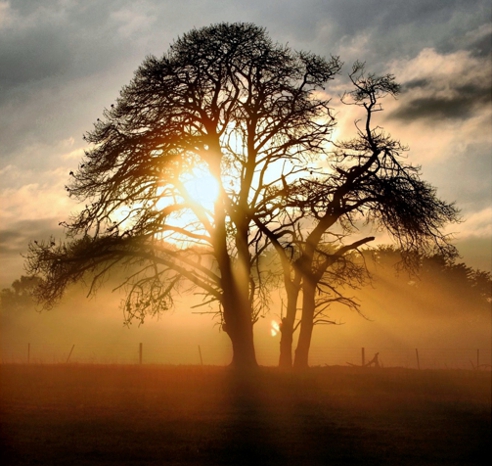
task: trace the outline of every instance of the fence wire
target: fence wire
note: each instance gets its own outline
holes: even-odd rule
[[[87,343],[62,347],[55,345],[38,345],[29,343],[21,344],[11,348],[2,348],[1,363],[5,364],[12,363],[51,364],[70,363],[93,364],[152,364],[175,365],[228,365],[232,356],[230,346],[223,341],[215,344],[197,342],[193,344],[185,341],[181,344],[165,345],[148,344],[144,341],[138,344],[114,347]],[[378,367],[400,367],[414,369],[444,369],[491,370],[491,348],[454,348],[424,347],[419,348],[397,347],[348,347],[312,345],[308,362],[312,366],[365,366],[376,358]],[[277,366],[279,357],[278,345],[258,343],[256,349],[259,364],[265,366]]]

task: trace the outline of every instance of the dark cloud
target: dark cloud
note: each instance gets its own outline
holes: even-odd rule
[[[414,57],[425,45],[450,50],[459,46],[455,39],[487,22],[489,18],[484,13],[488,6],[487,0],[415,0],[411,2],[396,2],[392,0],[361,0],[249,1],[211,0],[153,1],[107,0],[103,2],[67,0],[42,0],[35,2],[11,0],[7,19],[0,26],[0,138],[3,143],[1,150],[4,158],[29,144],[44,143],[69,137],[80,139],[82,134],[110,103],[117,97],[119,89],[131,79],[133,72],[148,53],[162,55],[173,39],[190,29],[221,21],[243,21],[254,22],[267,28],[275,40],[326,55],[343,53],[342,59],[348,63],[356,59],[368,60],[371,70],[378,70],[385,66],[388,60],[408,55]],[[349,48],[351,43],[365,37],[367,41],[362,47]]]
[[[437,0],[433,1],[423,0],[402,1],[386,0],[333,0],[324,3],[325,7],[322,13],[316,11],[318,28],[322,23],[329,22],[331,31],[329,46],[337,48],[341,45],[343,51],[350,54],[344,58],[348,61],[359,59],[369,61],[376,68],[390,60],[416,56],[423,48],[432,47],[440,53],[451,53],[464,48],[463,42],[467,33],[490,23],[490,3],[486,0]],[[358,37],[362,39],[364,49],[356,48],[351,54],[350,45],[357,42]]]
[[[492,32],[488,32],[483,35],[479,37],[468,45],[465,50],[469,50],[472,54],[474,56],[482,58],[489,57],[492,53]]]
[[[89,120],[88,102],[100,96],[108,81],[108,70],[112,69],[116,74],[121,73],[121,64],[127,56],[129,49],[124,50],[120,41],[116,22],[110,19],[110,2],[101,2],[96,9],[94,2],[52,2],[46,1],[34,2],[12,1],[9,12],[9,18],[0,29],[0,138],[2,142],[1,152],[3,158],[31,145],[48,144],[73,136],[81,138],[83,130],[80,126],[81,120]],[[92,90],[86,87],[92,80]]]
[[[89,45],[94,42],[96,29],[84,39],[81,33],[85,30],[84,24],[80,24],[72,17],[58,13],[54,2],[44,2],[34,3],[31,10],[25,10],[26,2],[13,2],[11,8],[11,23],[9,27],[0,28],[0,61],[2,65],[0,69],[0,88],[2,92],[3,99],[7,99],[15,89],[24,88],[27,83],[37,83],[53,79],[59,82],[74,74],[74,66],[83,44]],[[90,67],[90,61],[85,64],[87,72]],[[97,52],[102,53],[103,49]]]
[[[489,104],[490,100],[487,90],[478,88],[472,89],[461,88],[463,89],[456,89],[457,93],[449,97],[431,96],[412,99],[408,101],[390,116],[401,120],[412,121],[420,119],[432,120],[437,122],[448,119],[457,119],[464,120],[470,118],[475,114],[477,107],[481,107]]]
[[[62,230],[55,219],[38,219],[36,220],[23,220],[11,223],[7,228],[0,229],[0,249],[2,252],[2,256],[18,256],[27,252],[29,241],[46,239],[52,236],[61,236]]]
[[[24,261],[23,257],[28,251],[28,243],[35,240],[46,240],[51,237],[62,238],[62,230],[56,219],[35,219],[33,220],[22,220],[10,223],[7,227],[0,228],[0,245],[1,257],[0,278],[0,289],[8,287],[13,281],[21,276],[26,274],[24,267]]]
[[[82,135],[101,114],[104,107],[115,101],[122,86],[128,83],[137,67],[149,53],[162,55],[168,48],[170,42],[180,34],[192,28],[213,22],[213,16],[222,4],[221,16],[233,11],[232,2],[203,2],[184,0],[180,3],[147,1],[137,3],[126,0],[91,1],[81,2],[75,0],[26,2],[13,0],[10,4],[7,20],[0,24],[0,124],[1,156],[4,160],[11,155],[15,155],[30,145],[51,144],[70,137],[82,140]]]
[[[0,28],[0,63],[13,66],[1,66],[0,85],[5,91],[6,86],[63,75],[80,77],[111,68],[119,61],[132,59],[141,61],[147,53],[162,54],[166,49],[169,42],[189,29],[219,21],[251,21],[266,26],[275,40],[288,41],[294,46],[298,43],[325,54],[337,53],[341,44],[364,34],[370,34],[372,55],[384,60],[406,53],[415,54],[424,47],[431,44],[450,51],[454,47],[449,40],[488,22],[488,18],[480,14],[488,5],[487,0],[415,0],[411,2],[396,2],[392,0],[319,0],[265,2],[260,0],[244,1],[208,1],[184,0],[178,3],[167,1],[141,1],[137,6],[128,0],[108,0],[103,2],[51,1],[26,2],[13,0],[10,4],[12,26]]]
[[[409,81],[407,81],[402,87],[402,91],[404,92],[415,89],[424,89],[428,87],[431,83],[430,79],[424,78],[418,78],[420,79],[416,79]]]
[[[444,76],[438,75],[411,80],[402,85],[402,97],[398,109],[391,113],[390,118],[406,121],[415,121],[420,119],[431,120],[435,122],[447,120],[465,120],[475,115],[478,111],[491,104],[491,92],[492,78],[486,71],[484,74],[482,67],[491,65],[490,61],[473,61],[471,66],[463,71],[457,68],[454,74]]]
[[[10,34],[6,37],[2,37],[3,46],[0,50],[0,61],[2,65],[0,69],[0,80],[3,100],[7,97],[10,89],[20,87],[30,82],[42,80],[63,75],[70,66],[70,49],[67,43],[61,40],[58,34],[48,30],[40,30],[24,35]],[[44,52],[49,49],[49,53]]]

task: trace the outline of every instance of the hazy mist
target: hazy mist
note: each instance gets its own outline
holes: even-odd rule
[[[340,325],[319,325],[315,327],[310,356],[310,365],[340,365],[361,363],[361,348],[365,347],[366,362],[378,351],[382,365],[416,367],[416,349],[418,349],[421,367],[471,368],[476,362],[476,350],[480,349],[480,364],[490,364],[492,332],[490,302],[472,300],[461,289],[459,285],[428,271],[420,276],[411,276],[405,271],[397,272],[393,263],[379,264],[367,261],[373,279],[359,290],[343,290],[347,296],[356,298],[361,305],[363,316],[340,305],[333,305],[326,314]],[[190,364],[225,365],[230,362],[231,354],[229,339],[220,326],[213,307],[191,308],[199,299],[188,291],[176,296],[175,309],[153,317],[147,317],[144,323],[133,322],[128,329],[124,324],[124,317],[121,308],[122,292],[111,292],[114,284],[106,283],[94,297],[87,297],[87,288],[80,286],[72,287],[60,304],[50,311],[36,312],[33,308],[15,312],[2,310],[1,333],[1,356],[3,362],[26,362],[29,343],[31,363],[65,363],[74,345],[69,362],[90,363],[116,363],[133,364],[139,362],[139,344],[143,343],[143,362],[150,364]],[[272,336],[272,321],[281,322],[281,298],[277,290],[273,290],[270,311],[262,316],[255,325],[255,341],[259,365],[274,366],[278,364],[280,335]]]

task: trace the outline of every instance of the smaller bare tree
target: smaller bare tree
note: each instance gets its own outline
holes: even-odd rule
[[[275,229],[262,229],[278,252],[282,267],[287,298],[286,313],[282,327],[280,366],[290,366],[292,359],[292,345],[299,300],[302,312],[294,365],[299,368],[307,367],[313,327],[320,315],[320,302],[334,300],[358,309],[354,302],[340,293],[341,276],[347,255],[376,239],[371,235],[364,235],[362,226],[371,226],[390,235],[401,250],[405,267],[414,267],[413,259],[421,253],[436,251],[447,257],[455,256],[457,251],[443,231],[445,224],[458,220],[458,211],[453,205],[439,199],[434,188],[420,178],[420,169],[406,161],[407,148],[373,123],[374,113],[382,111],[381,101],[388,96],[396,96],[400,89],[392,75],[378,76],[366,73],[362,63],[356,62],[349,76],[354,88],[342,97],[342,102],[363,109],[364,118],[355,122],[357,134],[353,139],[334,143],[334,150],[328,153],[328,166],[323,169],[312,169],[310,177],[301,177],[287,187],[288,193],[283,193],[283,201],[290,212],[285,224]],[[360,270],[352,277],[353,268],[346,268],[342,283],[361,280]],[[354,234],[362,235],[360,239],[349,241]]]

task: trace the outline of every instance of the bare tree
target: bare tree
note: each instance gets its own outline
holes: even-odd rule
[[[321,306],[337,301],[359,311],[358,304],[341,293],[341,285],[362,282],[363,271],[352,266],[347,256],[375,239],[372,235],[364,235],[361,226],[373,226],[390,234],[402,252],[406,267],[413,267],[412,259],[423,253],[434,250],[447,257],[455,256],[456,250],[442,230],[446,224],[457,220],[458,212],[454,206],[439,199],[434,188],[420,178],[420,170],[405,160],[406,148],[373,123],[374,114],[382,110],[381,100],[388,96],[396,96],[400,89],[392,75],[378,76],[365,73],[363,64],[355,62],[350,77],[354,90],[344,95],[342,102],[359,107],[364,111],[364,118],[356,122],[357,136],[351,140],[335,143],[335,149],[328,153],[328,166],[324,169],[313,170],[310,177],[300,177],[291,184],[283,202],[291,210],[287,224],[274,229],[263,225],[262,230],[272,243],[279,254],[287,297],[286,315],[282,322],[280,366],[289,367],[292,363],[293,332],[299,325],[300,331],[295,356],[294,367],[307,368],[313,326],[323,313]],[[300,323],[296,320],[299,302],[302,312]],[[360,239],[350,240],[356,232]]]
[[[44,279],[37,296],[45,306],[52,306],[62,295],[67,285],[90,276],[92,292],[108,273],[116,268],[126,267],[129,273],[121,285],[127,287],[125,310],[128,322],[172,307],[173,291],[180,285],[197,287],[204,295],[204,303],[217,302],[225,330],[232,341],[234,366],[243,368],[256,367],[252,325],[262,304],[263,275],[255,266],[267,243],[256,225],[274,221],[284,201],[272,203],[271,191],[307,171],[309,160],[322,151],[330,134],[333,120],[327,100],[314,94],[341,68],[337,57],[329,60],[273,43],[264,30],[251,24],[218,24],[189,32],[179,38],[162,58],[148,57],[137,71],[131,83],[123,88],[119,98],[84,138],[91,144],[67,189],[70,195],[86,204],[80,213],[65,223],[68,241],[56,243],[52,240],[30,244],[27,262],[29,272]],[[186,180],[194,170],[209,172],[218,185],[218,197],[208,206],[191,193]]]

